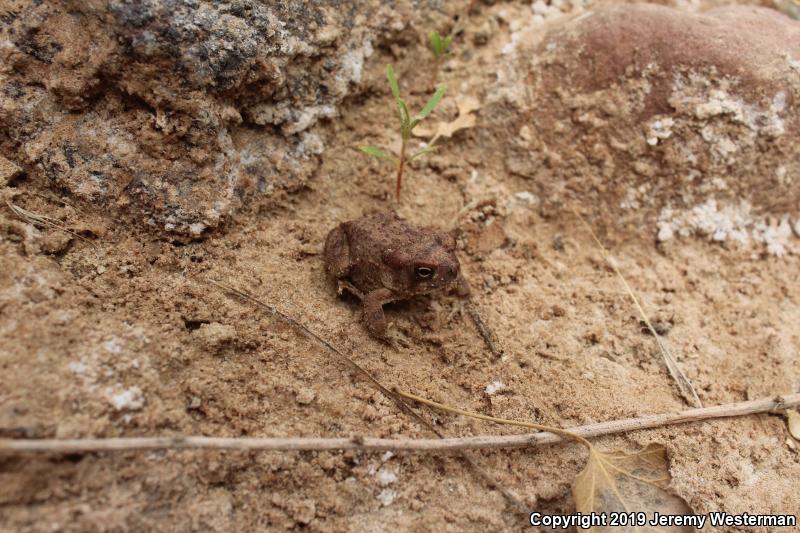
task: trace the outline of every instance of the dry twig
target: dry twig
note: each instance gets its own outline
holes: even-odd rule
[[[93,246],[97,246],[91,240],[68,228],[56,222],[50,217],[27,210],[10,202],[7,198],[5,202],[9,209],[22,220],[35,226],[44,226],[56,229],[72,235],[76,238],[86,242]]]
[[[528,434],[499,436],[484,436],[430,439],[326,438],[304,438],[212,437],[153,437],[82,439],[0,439],[0,453],[23,452],[79,453],[93,452],[168,449],[207,449],[281,451],[313,451],[336,450],[439,452],[460,451],[472,449],[516,448],[557,443],[569,439],[549,432],[538,432]],[[654,415],[598,423],[572,428],[565,431],[587,439],[601,436],[712,419],[736,417],[754,414],[776,412],[800,406],[800,392],[787,396],[687,410],[679,413]]]
[[[207,279],[208,282],[221,289],[248,301],[278,317],[297,329],[316,342],[361,374],[402,411],[441,439],[447,438],[429,422],[414,410],[396,393],[385,386],[369,372],[340,350],[295,319],[273,306],[268,304],[241,290],[212,279]],[[528,508],[519,498],[508,489],[497,482],[466,453],[462,451],[461,457],[483,481],[503,494],[505,498],[521,512],[526,513]]]
[[[486,346],[495,358],[499,358],[503,356],[503,350],[496,345],[493,339],[493,334],[482,318],[473,302],[469,299],[464,306],[472,319],[480,335],[483,339]]]

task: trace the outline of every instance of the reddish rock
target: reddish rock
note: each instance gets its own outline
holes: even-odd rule
[[[506,169],[535,181],[545,202],[559,203],[576,199],[600,214],[609,212],[615,221],[640,221],[643,215],[652,219],[663,206],[692,206],[710,197],[733,201],[746,200],[757,207],[786,212],[798,204],[800,191],[790,178],[800,172],[798,92],[800,88],[800,24],[776,11],[750,6],[731,6],[700,13],[688,13],[657,5],[622,5],[589,11],[556,26],[541,39],[532,30],[530,39],[518,48],[512,70],[501,77],[493,110],[499,141],[508,129],[519,133],[504,144]]]

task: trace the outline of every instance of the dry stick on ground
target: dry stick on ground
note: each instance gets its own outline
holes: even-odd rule
[[[591,449],[591,443],[585,438],[568,430],[546,425],[535,423],[495,417],[475,412],[471,412],[427,399],[413,394],[400,391],[396,391],[400,396],[442,411],[505,425],[511,425],[528,428],[550,433],[562,438],[576,440]]]
[[[572,210],[575,215],[587,229],[595,242],[601,250],[605,260],[614,271],[620,279],[642,318],[659,347],[668,370],[675,381],[684,399],[691,404],[697,407],[702,407],[702,403],[697,395],[691,382],[681,369],[655,329],[645,312],[634,292],[627,282],[626,278],[622,274],[613,258],[597,236],[591,227],[574,207]]]
[[[441,439],[447,438],[430,423],[414,410],[398,395],[379,382],[373,375],[348,356],[295,319],[279,310],[275,307],[259,300],[250,294],[212,279],[206,279],[209,283],[223,290],[246,300],[278,317],[300,331],[313,340],[321,345],[361,374],[402,411]],[[529,508],[520,499],[508,489],[497,482],[462,450],[461,457],[486,484],[502,493],[506,499],[522,513],[529,513]]]
[[[32,194],[41,198],[54,202],[56,202],[73,209],[77,212],[83,214],[83,211],[75,205],[69,202],[64,199],[59,197],[52,193],[46,194],[34,191],[28,191]]]
[[[12,203],[7,198],[5,203],[13,213],[26,222],[34,225],[51,227],[69,234],[79,239],[88,243],[93,246],[97,246],[92,241],[73,231],[55,222],[49,217],[45,215],[41,215],[27,210]]]
[[[487,347],[495,358],[499,358],[503,356],[503,352],[502,348],[498,348],[493,339],[493,334],[484,321],[472,301],[471,302],[471,295],[465,304],[466,310],[472,319],[480,335],[483,339]]]
[[[338,450],[433,452],[437,453],[475,449],[516,448],[558,443],[569,439],[552,433],[543,431],[529,434],[501,436],[484,436],[431,439],[327,438],[194,437],[157,437],[81,439],[0,439],[0,453],[19,452],[82,453],[90,452],[168,449],[217,449],[255,451],[315,451]],[[585,438],[589,438],[713,419],[736,417],[762,413],[773,413],[800,406],[800,392],[786,396],[687,410],[679,413],[653,415],[598,423],[567,429],[563,431]],[[526,425],[528,423],[483,417],[491,421]]]

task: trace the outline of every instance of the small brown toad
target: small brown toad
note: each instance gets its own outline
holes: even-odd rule
[[[469,294],[468,286],[460,273],[460,265],[454,252],[456,243],[450,234],[432,229],[413,226],[395,213],[379,213],[342,223],[328,234],[325,244],[325,258],[327,271],[338,283],[339,291],[346,288],[362,300],[366,326],[371,335],[383,339],[387,338],[387,324],[382,305],[392,301],[406,299],[456,284],[462,297]]]

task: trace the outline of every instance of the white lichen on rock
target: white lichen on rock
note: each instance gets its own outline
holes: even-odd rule
[[[485,386],[485,393],[488,395],[493,395],[501,390],[506,388],[505,384],[499,381],[495,381]]]
[[[377,472],[376,476],[379,486],[385,487],[391,484],[396,482],[398,479],[397,471],[383,468]]]
[[[780,257],[788,253],[797,253],[800,249],[793,240],[791,220],[787,214],[777,219],[760,217],[753,214],[750,204],[744,201],[737,204],[728,204],[719,206],[716,200],[710,199],[687,210],[676,210],[668,207],[661,210],[658,222],[657,240],[661,242],[670,240],[677,236],[686,237],[695,235],[705,237],[712,241],[731,243],[741,247],[749,247],[754,244],[762,244],[769,255]]]
[[[113,354],[118,354],[122,352],[123,347],[122,342],[118,337],[112,336],[111,338],[103,342],[103,346],[106,351]]]
[[[67,368],[74,374],[79,377],[84,377],[89,373],[90,369],[88,365],[82,360],[78,361],[72,361],[68,363]]]
[[[674,119],[667,117],[665,118],[659,118],[655,119],[648,124],[647,143],[651,146],[657,145],[660,139],[667,139],[673,134],[671,129],[674,124]]]
[[[779,115],[786,110],[786,94],[782,91],[776,92],[769,103],[761,106],[745,100],[732,92],[732,81],[725,79],[714,81],[705,76],[694,73],[687,76],[677,76],[673,82],[669,103],[675,110],[676,114],[704,123],[700,133],[702,138],[708,145],[713,157],[721,161],[732,162],[738,152],[753,145],[759,136],[774,138],[781,136],[785,133],[784,119]],[[655,145],[660,137],[651,132],[647,140],[648,144]]]
[[[378,494],[377,499],[380,501],[381,505],[385,507],[390,505],[394,502],[397,497],[396,491],[389,489],[384,489]]]
[[[781,257],[789,253],[798,253],[798,248],[796,243],[791,242],[792,236],[792,226],[787,215],[778,220],[772,219],[755,222],[752,234],[755,241],[765,244],[767,253],[774,256]]]
[[[134,411],[142,409],[145,403],[144,395],[139,387],[134,386],[117,392],[111,388],[106,388],[106,397],[116,411]]]

